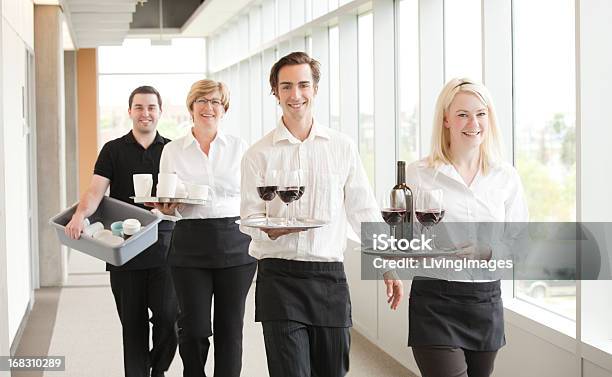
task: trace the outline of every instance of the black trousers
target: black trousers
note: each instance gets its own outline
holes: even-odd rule
[[[342,377],[346,375],[349,369],[350,328],[344,327],[326,327],[312,326],[288,320],[280,321],[262,321],[269,373],[270,377]]]
[[[488,377],[492,374],[497,351],[472,351],[454,347],[438,346],[421,346],[417,347],[413,347],[413,354],[423,377]]]
[[[174,290],[169,266],[140,270],[110,271],[110,282],[122,327],[125,377],[150,377],[150,367],[154,373],[162,373],[168,369],[175,355],[177,346],[177,330],[176,323],[178,315],[178,304]],[[149,350],[149,320],[153,325],[153,348]],[[149,308],[153,314],[149,319]]]
[[[184,366],[184,377],[205,377],[205,365],[210,344],[208,337],[214,334],[213,339],[215,347],[214,364],[214,377],[239,377],[242,365],[242,347],[244,314],[246,297],[252,282],[256,267],[255,262],[244,265],[222,268],[172,267],[172,273],[181,311],[178,323],[179,327],[179,350]],[[211,308],[214,295],[214,314],[211,327]]]

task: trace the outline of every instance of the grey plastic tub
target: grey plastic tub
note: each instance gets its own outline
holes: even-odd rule
[[[134,218],[140,221],[142,227],[140,231],[126,240],[120,246],[114,247],[82,234],[79,240],[74,240],[66,235],[64,230],[76,210],[76,204],[48,220],[55,229],[61,243],[69,247],[102,260],[116,266],[121,266],[155,243],[158,238],[158,224],[161,220],[151,212],[118,200],[105,196],[94,214],[88,217],[90,223],[100,222],[104,224],[105,229],[110,229],[111,223],[129,218]]]

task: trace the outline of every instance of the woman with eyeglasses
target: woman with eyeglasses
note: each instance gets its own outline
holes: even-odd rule
[[[443,198],[443,221],[450,223],[447,227],[469,223],[528,222],[528,212],[520,178],[515,168],[501,159],[502,148],[495,110],[488,90],[482,85],[468,79],[452,79],[443,87],[436,104],[430,155],[410,165],[406,175],[408,185],[416,190],[417,199],[420,191],[441,191]],[[497,352],[505,343],[500,281],[475,278],[471,275],[454,275],[449,279],[444,278],[444,272],[440,272],[440,276],[415,278],[412,283],[409,302],[409,342],[422,377],[489,377],[492,373]],[[486,243],[464,244],[458,258],[489,260],[496,257],[496,247]]]
[[[240,167],[242,155],[247,148],[247,143],[238,137],[225,134],[219,126],[229,107],[229,91],[224,83],[206,79],[195,82],[188,94],[186,103],[193,121],[193,127],[186,135],[167,144],[161,157],[160,173],[175,173],[180,181],[190,184],[211,186],[213,194],[209,205],[183,205],[178,212],[181,218],[175,225],[168,261],[170,265],[181,312],[178,322],[179,330],[179,350],[184,366],[184,376],[194,377],[206,375],[204,370],[209,347],[209,337],[213,334],[214,346],[214,376],[240,377],[242,362],[242,336],[246,297],[252,282],[256,267],[255,259],[248,255],[249,237],[239,231],[239,226],[234,222],[239,219],[240,203]],[[155,205],[169,215],[168,208]],[[214,316],[210,316],[214,296]]]

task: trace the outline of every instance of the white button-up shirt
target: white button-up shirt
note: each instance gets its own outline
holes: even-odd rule
[[[406,178],[406,184],[414,190],[415,199],[419,189],[443,189],[443,206],[446,211],[443,218],[443,222],[528,222],[528,211],[520,178],[515,168],[508,163],[499,163],[491,167],[487,175],[483,175],[479,170],[469,187],[464,181],[453,165],[441,165],[436,169],[429,167],[426,159],[412,163],[407,167]]]
[[[472,243],[486,242],[492,251],[492,258],[506,259],[512,252],[512,241],[523,227],[519,224],[515,227],[508,227],[504,224],[514,222],[523,223],[528,221],[528,210],[520,178],[515,168],[507,163],[499,163],[492,165],[486,175],[479,171],[469,186],[465,182],[453,165],[442,165],[435,169],[429,166],[427,159],[412,163],[407,167],[406,182],[413,191],[415,207],[420,190],[441,189],[443,193],[442,207],[445,211],[442,222],[434,227],[438,246],[460,247],[467,242]],[[446,279],[466,281],[490,281],[487,273],[477,272],[477,277],[467,270],[454,273],[451,278],[444,271],[435,269],[426,271],[425,276]],[[498,227],[490,223],[500,223]],[[448,226],[443,223],[455,223]]]
[[[204,153],[191,131],[186,135],[167,144],[163,150],[160,163],[160,173],[176,173],[180,182],[211,186],[214,192],[210,204],[205,206],[195,205],[185,205],[180,211],[180,215],[186,219],[220,218],[238,216],[240,212],[240,161],[248,146],[245,141],[235,136],[225,134],[219,130],[215,138],[211,143],[208,155]]]
[[[265,215],[264,202],[259,196],[256,189],[258,182],[268,169],[284,171],[302,169],[305,181],[305,191],[301,199],[292,203],[296,207],[295,217],[311,218],[328,222],[326,226],[283,236],[271,241],[265,233],[256,229],[241,226],[240,230],[253,238],[248,252],[257,259],[278,258],[305,261],[318,261],[322,262],[343,261],[347,235],[347,221],[359,236],[362,222],[374,222],[383,221],[360,159],[356,146],[346,135],[323,126],[314,120],[309,136],[303,142],[294,137],[280,120],[277,127],[252,146],[245,154],[242,163],[242,197],[240,214],[242,218]],[[283,217],[287,206],[277,197],[267,204],[270,217]]]

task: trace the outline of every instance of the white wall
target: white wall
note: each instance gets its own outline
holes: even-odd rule
[[[4,186],[0,184],[0,252],[0,281],[0,354],[5,355],[9,354],[10,346],[8,324],[8,297],[7,278],[6,255],[3,247],[6,243],[6,235],[5,228],[6,218],[4,210],[5,204],[5,199]],[[4,5],[3,0],[0,0],[0,62],[3,62],[4,50],[3,34],[4,35],[3,27],[4,23],[3,12]],[[4,104],[3,102],[4,96],[2,88],[3,86],[3,74],[0,70],[0,114],[4,114]],[[4,164],[0,164],[0,182],[3,182],[5,177]],[[4,159],[4,143],[0,142],[0,158]],[[2,133],[4,128],[4,122],[0,117],[0,133]],[[9,373],[3,373],[2,376],[9,375]]]
[[[495,376],[504,377],[513,377],[519,375],[526,377],[552,376],[559,377],[576,377],[576,358],[573,352],[570,352],[547,341],[524,329],[513,325],[506,321],[506,330],[507,346],[502,348],[496,361]]]
[[[584,377],[585,376],[592,377],[609,377],[611,376],[611,372],[600,367],[595,364],[588,361],[585,361],[582,368]]]
[[[579,200],[579,220],[587,222],[608,221],[612,210],[612,200],[609,195],[609,189],[612,184],[612,177],[609,166],[609,147],[612,134],[610,111],[612,80],[612,44],[610,40],[612,35],[612,2],[605,0],[580,0],[577,5],[580,27],[580,31],[577,41],[577,49],[580,53],[576,66],[579,77],[577,92],[579,100],[577,108],[578,119],[577,125],[579,165],[577,168]],[[590,344],[605,345],[607,351],[612,353],[612,324],[610,320],[610,312],[612,308],[610,293],[612,281],[582,282],[582,289],[584,293],[581,298],[582,311],[588,314],[579,317],[583,339]],[[586,363],[584,371],[592,371],[597,376],[603,376],[603,372]],[[612,365],[608,365],[605,369],[612,370]],[[611,240],[608,233],[608,246]],[[600,297],[605,294],[606,300]]]
[[[6,251],[6,280],[0,282],[7,289],[6,302],[0,302],[1,308],[7,308],[6,318],[0,312],[0,321],[7,321],[9,345],[13,341],[30,302],[32,290],[31,284],[30,251],[28,208],[28,164],[27,136],[22,109],[22,93],[26,88],[26,48],[33,49],[33,3],[28,0],[13,0],[2,2],[2,73],[2,119],[2,154],[3,174],[0,178],[0,193],[3,197],[4,212],[0,213],[1,219],[0,224],[5,235],[0,241],[0,250]],[[4,301],[4,297],[0,297]]]
[[[611,181],[610,174],[601,174],[601,170],[591,168],[599,165],[609,149],[609,143],[612,138],[612,128],[610,124],[610,105],[612,82],[612,45],[611,41],[612,29],[612,2],[605,0],[580,0],[580,15],[581,31],[577,47],[580,52],[580,59],[577,65],[577,70],[580,76],[580,85],[577,91],[580,99],[580,107],[579,132],[582,143],[589,146],[579,150],[581,164],[580,169],[581,182],[579,187],[582,194],[580,205],[582,221],[609,221],[612,204],[612,199],[609,194],[609,189]]]

